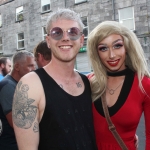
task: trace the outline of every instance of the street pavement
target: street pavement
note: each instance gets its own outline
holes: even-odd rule
[[[138,135],[139,141],[139,146],[138,150],[145,150],[145,128],[144,115],[142,115],[140,122],[138,126],[136,134]]]

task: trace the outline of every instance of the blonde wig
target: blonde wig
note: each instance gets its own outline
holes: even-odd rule
[[[127,52],[126,57],[125,64],[132,70],[137,73],[139,82],[139,86],[142,91],[144,91],[143,87],[141,82],[144,76],[145,75],[149,77],[150,76],[146,60],[144,56],[144,52],[140,44],[138,39],[134,33],[118,22],[114,21],[104,21],[92,30],[88,37],[87,45],[88,49],[88,55],[90,59],[93,69],[94,75],[90,80],[92,92],[92,99],[95,100],[97,99],[105,92],[107,83],[107,73],[106,68],[102,63],[98,54],[98,44],[104,39],[110,35],[115,34],[122,36],[122,37],[124,41],[124,45]]]

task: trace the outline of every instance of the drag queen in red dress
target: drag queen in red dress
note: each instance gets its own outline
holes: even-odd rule
[[[144,52],[135,34],[131,31],[119,23],[114,21],[106,21],[101,23],[89,34],[88,41],[88,54],[90,58],[93,69],[93,73],[88,76],[91,84],[93,103],[93,113],[95,132],[97,145],[99,150],[121,150],[121,148],[108,128],[108,125],[105,118],[102,106],[101,100],[101,96],[104,92],[106,95],[106,100],[109,112],[110,117],[112,121],[115,126],[117,131],[128,148],[130,150],[136,150],[135,143],[135,138],[136,130],[142,114],[144,112],[145,119],[145,123],[146,145],[145,150],[150,150],[150,80],[150,76],[147,65],[146,60],[144,56]]]

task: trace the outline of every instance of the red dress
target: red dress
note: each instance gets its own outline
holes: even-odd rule
[[[146,125],[146,146],[145,150],[150,150],[150,78],[144,77],[142,81],[143,86],[147,95],[146,94],[141,92],[139,88],[137,75],[130,72],[126,77],[119,96],[117,101],[113,106],[109,108],[109,112],[111,117],[111,119],[116,128],[116,129],[128,148],[130,150],[136,150],[134,141],[135,139],[136,130],[141,116],[143,111],[144,113]],[[121,150],[120,146],[118,144],[109,130],[108,127],[102,108],[100,99],[94,102],[92,108],[93,106],[93,111],[94,123],[96,139],[98,150]],[[134,77],[132,79],[130,75]]]

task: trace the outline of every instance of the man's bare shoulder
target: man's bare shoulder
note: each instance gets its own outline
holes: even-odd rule
[[[28,89],[27,91],[28,95],[29,95],[37,101],[41,100],[40,99],[40,95],[44,93],[42,93],[43,91],[43,89],[42,84],[38,75],[34,72],[31,72],[27,74],[22,77],[18,83],[18,87],[20,84],[22,87],[26,87]]]
[[[28,73],[21,78],[20,80],[25,81],[37,81],[35,80],[39,81],[37,80],[41,81],[40,80],[38,76],[35,72],[30,72]]]

